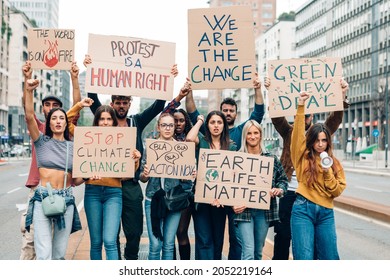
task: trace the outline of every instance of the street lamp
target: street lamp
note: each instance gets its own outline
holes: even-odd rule
[[[385,57],[386,62],[385,67],[385,80],[386,78],[385,87],[385,118],[386,122],[385,129],[385,168],[389,167],[388,166],[388,132],[389,126],[388,121],[389,123],[388,111],[388,107],[389,103],[388,96],[389,95],[388,90],[388,64],[388,39],[387,28],[384,28],[385,34],[385,42],[386,46],[385,51],[386,56]]]

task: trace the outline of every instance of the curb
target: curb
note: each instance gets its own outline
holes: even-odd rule
[[[341,196],[334,199],[334,203],[335,207],[338,207],[345,210],[381,221],[390,224],[390,206],[379,204],[374,204],[371,202],[355,198],[343,196]]]

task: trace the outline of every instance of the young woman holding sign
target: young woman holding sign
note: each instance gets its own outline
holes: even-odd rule
[[[140,178],[142,182],[147,183],[145,194],[145,212],[149,241],[149,260],[173,260],[175,236],[179,223],[181,215],[181,211],[168,211],[164,217],[156,220],[154,217],[158,216],[160,209],[152,207],[152,200],[155,199],[155,195],[162,193],[164,197],[165,192],[180,184],[182,185],[183,189],[190,189],[192,185],[192,180],[182,180],[171,178],[165,178],[149,177],[149,168],[146,163],[146,158],[147,154],[145,153],[142,160],[142,166]],[[157,130],[159,134],[158,139],[169,141],[174,141],[175,123],[174,117],[168,113],[162,113],[159,118],[157,124]]]
[[[272,183],[272,187],[270,191],[270,209],[268,210],[249,208],[245,206],[234,206],[234,220],[237,226],[237,238],[242,248],[241,259],[244,260],[262,260],[262,252],[268,230],[272,223],[279,219],[276,197],[281,197],[287,190],[288,180],[281,163],[277,157],[272,155],[265,150],[263,140],[263,132],[259,123],[254,120],[249,120],[243,128],[242,141],[243,145],[239,151],[251,154],[265,156],[274,158],[273,176]]]
[[[58,107],[51,109],[47,116],[46,127],[46,136],[39,131],[37,123],[34,117],[34,108],[33,93],[39,84],[39,80],[34,80],[28,79],[25,84],[26,99],[25,102],[25,110],[27,126],[35,147],[40,180],[39,185],[29,203],[26,221],[26,229],[29,230],[30,225],[34,222],[34,242],[37,259],[64,259],[66,252],[69,237],[71,233],[81,229],[81,225],[76,207],[71,185],[72,179],[73,145],[69,138],[68,119],[64,110]],[[48,196],[49,184],[54,195],[59,195],[65,198],[66,208],[66,212],[62,214],[58,214],[54,216],[46,216],[43,211],[42,200]],[[92,99],[86,98],[74,105],[80,109],[92,105]],[[77,178],[72,180],[75,185],[83,184],[83,179]]]
[[[304,113],[305,107],[305,102],[309,97],[308,92],[301,92],[299,96],[297,112],[291,138],[291,157],[298,181],[297,196],[292,208],[291,223],[293,258],[299,260],[307,260],[314,259],[314,252],[318,259],[323,260],[335,260],[339,259],[333,207],[333,202],[334,198],[339,197],[346,187],[346,183],[344,171],[340,162],[333,156],[331,134],[329,129],[326,125],[319,123],[312,125],[305,134],[305,117]],[[320,154],[325,151],[333,161],[331,167],[322,165]]]
[[[226,220],[226,211],[216,198],[214,201],[210,201],[210,204],[204,203],[196,203],[193,215],[194,220],[195,240],[195,258],[201,260],[218,260],[222,259],[222,253]],[[191,141],[196,143],[198,149],[202,148],[220,150],[225,150],[236,151],[236,145],[230,140],[228,124],[226,118],[222,112],[218,111],[211,111],[206,118],[205,135],[200,134],[198,129],[203,125],[204,117],[199,115],[196,123],[187,135],[187,141]]]
[[[86,184],[85,189],[84,204],[90,235],[90,241],[91,245],[90,252],[90,260],[102,260],[102,246],[104,245],[107,260],[118,260],[119,258],[117,247],[117,237],[120,225],[122,209],[122,199],[121,178],[102,178],[98,175],[91,179],[85,178]],[[94,114],[93,126],[110,127],[119,125],[113,107],[106,105],[101,105]],[[139,169],[139,164],[141,153],[135,148],[132,153],[132,158],[135,163],[135,170]]]

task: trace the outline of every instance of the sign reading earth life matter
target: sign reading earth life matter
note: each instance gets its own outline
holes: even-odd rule
[[[198,167],[195,195],[195,202],[209,203],[210,204],[217,198],[222,205],[237,206],[245,206],[250,208],[265,209],[270,209],[270,196],[269,192],[272,186],[272,182],[274,159],[273,157],[268,157],[246,153],[229,151],[205,149],[200,149]]]

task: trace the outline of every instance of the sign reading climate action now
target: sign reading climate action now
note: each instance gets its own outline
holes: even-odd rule
[[[196,171],[195,154],[195,143],[191,142],[168,141],[157,139],[146,139],[147,166],[149,167],[150,177],[162,177],[182,179],[193,179],[192,174],[195,169]]]
[[[274,161],[273,157],[268,157],[239,152],[204,149],[200,149],[195,196],[195,202],[211,203],[217,198],[222,205],[237,206],[245,206],[250,208],[265,209],[270,209],[270,196],[269,192],[272,186],[272,181]]]
[[[89,178],[94,175],[100,175],[101,177],[124,178],[134,177],[135,162],[132,157],[133,150],[136,148],[136,127],[83,127],[75,126],[73,158],[73,177]]]

